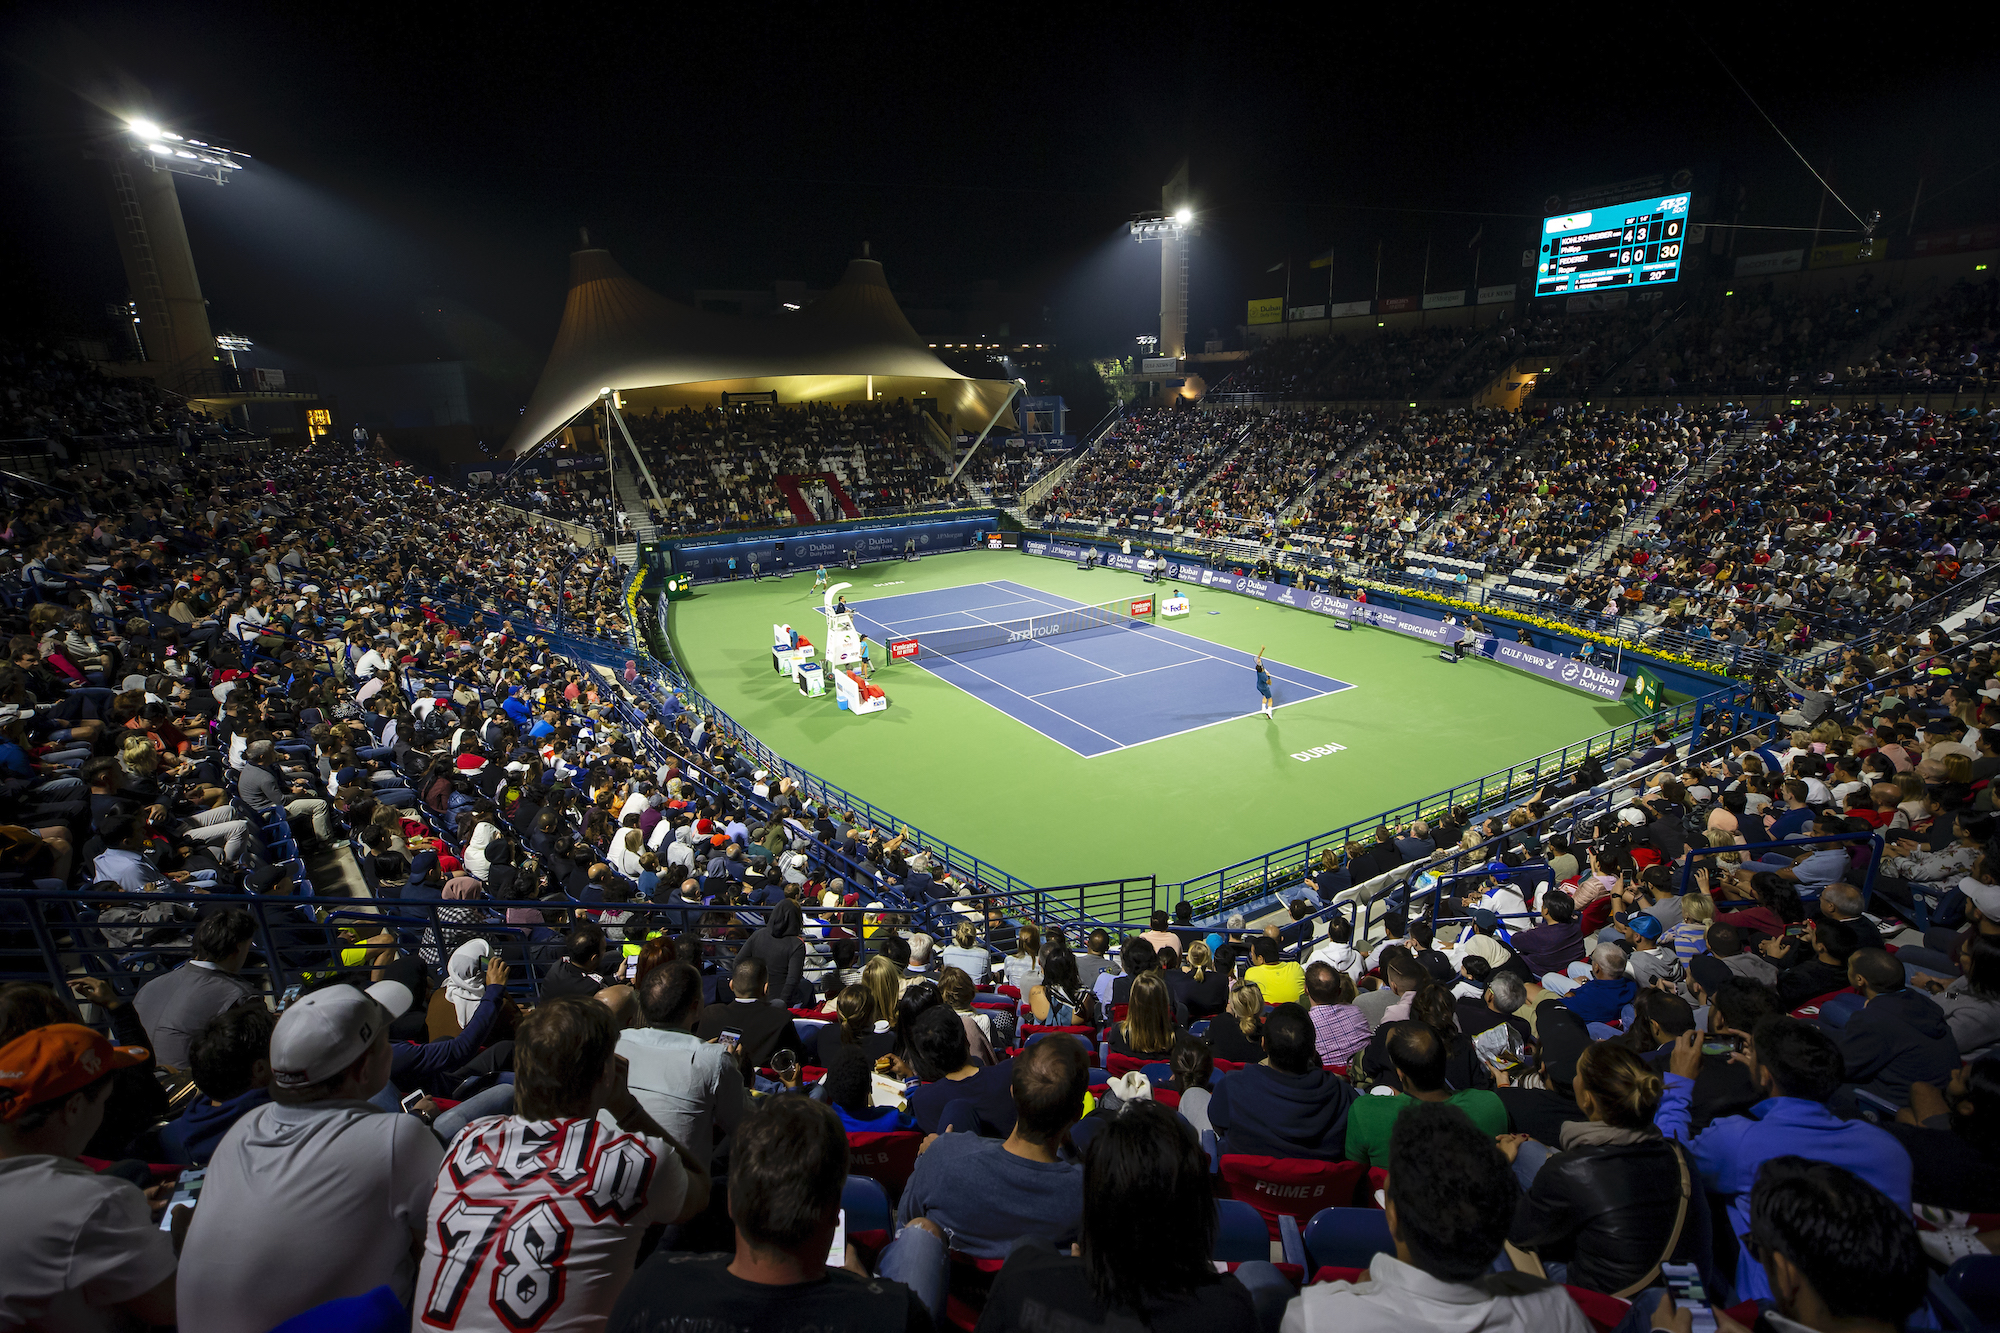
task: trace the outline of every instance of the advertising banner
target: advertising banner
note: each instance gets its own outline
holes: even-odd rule
[[[1185,597],[1173,597],[1162,602],[1160,615],[1166,618],[1184,617],[1190,614],[1191,608],[1191,602]]]
[[[1424,310],[1461,307],[1465,305],[1466,291],[1462,289],[1455,291],[1426,293],[1423,297],[1423,306]]]
[[[1327,317],[1327,308],[1324,304],[1316,305],[1292,307],[1289,316],[1292,321],[1320,320]]]
[[[1459,642],[1467,636],[1463,627],[1437,618],[1203,567],[1199,564],[1168,561],[1164,574],[1173,582],[1250,596],[1343,621],[1396,632],[1443,646]],[[1598,668],[1548,650],[1489,637],[1475,645],[1480,655],[1497,662],[1615,702],[1625,694],[1627,676]],[[1076,561],[1083,549],[1067,542],[1024,541],[1021,548],[1029,554]],[[1104,564],[1112,569],[1129,567],[1132,557],[1105,555]],[[1182,614],[1172,608],[1185,598],[1172,598],[1163,603],[1163,614]]]
[[[1273,298],[1253,299],[1248,302],[1248,317],[1247,322],[1251,325],[1277,324],[1283,322],[1283,310],[1284,302],[1282,296]]]
[[[1328,317],[1333,318],[1363,316],[1371,313],[1371,302],[1364,300],[1333,304],[1328,307]]]
[[[259,391],[283,391],[286,386],[285,370],[276,368],[253,368],[254,388]]]
[[[959,520],[878,528],[843,529],[826,526],[788,530],[750,539],[732,534],[682,540],[673,551],[674,569],[687,573],[698,583],[726,577],[729,558],[738,558],[740,574],[747,574],[749,562],[754,558],[768,574],[781,568],[775,549],[780,542],[784,547],[782,568],[794,570],[843,562],[848,551],[855,551],[859,561],[870,562],[903,555],[906,543],[914,541],[918,555],[980,547],[993,529],[991,516],[977,516]]]
[[[1148,357],[1141,360],[1141,372],[1146,374],[1159,373],[1172,373],[1178,370],[1178,359],[1173,357]]]
[[[889,641],[889,655],[891,659],[906,658],[913,658],[919,655],[919,640],[915,637]]]
[[[1483,305],[1510,302],[1516,299],[1517,291],[1517,284],[1506,284],[1478,288],[1477,303]]]
[[[1153,612],[1153,598],[1147,598],[1133,599],[1130,604],[1130,614],[1134,617],[1144,617],[1151,616]]]
[[[1378,313],[1384,314],[1404,312],[1417,309],[1419,298],[1415,297],[1401,297],[1399,298],[1383,298],[1379,303]]]
[[[2000,224],[1983,224],[1915,237],[1911,244],[1911,255],[1915,257],[1988,249],[2000,248]]]
[[[1804,249],[1791,250],[1738,257],[1735,261],[1734,276],[1743,277],[1764,275],[1799,271],[1804,266]]]

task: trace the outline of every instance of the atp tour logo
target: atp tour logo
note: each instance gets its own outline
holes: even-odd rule
[[[1027,630],[1011,632],[1009,636],[1009,642],[1029,640],[1033,638],[1051,635],[1057,632],[1057,627],[1053,625],[1038,627],[1031,627]]]

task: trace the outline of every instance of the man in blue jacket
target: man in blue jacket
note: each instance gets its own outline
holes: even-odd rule
[[[1702,1063],[1701,1035],[1694,1032],[1682,1034],[1673,1048],[1664,1096],[1654,1122],[1663,1135],[1689,1144],[1704,1184],[1710,1192],[1731,1196],[1727,1212],[1733,1232],[1741,1238],[1751,1233],[1751,1193],[1764,1162],[1788,1154],[1841,1166],[1884,1193],[1900,1213],[1909,1213],[1912,1166],[1905,1148],[1887,1132],[1863,1121],[1840,1120],[1824,1103],[1840,1088],[1845,1073],[1841,1054],[1830,1039],[1810,1024],[1783,1015],[1761,1020],[1741,1056],[1765,1097],[1744,1115],[1720,1117],[1698,1136],[1689,1134],[1691,1088]],[[1766,1299],[1773,1295],[1768,1276],[1748,1245],[1740,1243],[1734,1301]]]
[[[1625,951],[1616,945],[1600,944],[1591,951],[1592,977],[1566,992],[1550,977],[1544,979],[1544,986],[1562,996],[1561,1003],[1587,1023],[1609,1023],[1619,1020],[1625,1007],[1633,1003],[1638,991],[1637,983],[1626,975],[1627,957]]]

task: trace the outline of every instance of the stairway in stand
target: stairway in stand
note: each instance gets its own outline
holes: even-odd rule
[[[820,521],[804,495],[800,485],[801,477],[794,475],[782,474],[775,477],[775,484],[790,508],[796,520],[802,525],[815,525]]]
[[[843,486],[838,476],[832,473],[820,473],[819,477],[827,486],[845,518],[850,519],[858,519],[863,516],[861,510]]]

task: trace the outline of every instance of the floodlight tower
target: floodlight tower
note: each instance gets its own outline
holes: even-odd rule
[[[1160,331],[1157,354],[1178,359],[1186,355],[1187,280],[1188,272],[1187,239],[1200,234],[1188,187],[1188,163],[1184,158],[1171,179],[1163,185],[1161,212],[1136,215],[1130,222],[1130,232],[1139,242],[1157,238],[1161,243]]]
[[[91,153],[107,163],[113,221],[148,361],[157,365],[156,379],[166,387],[185,394],[213,389],[219,359],[177,197],[174,176],[179,175],[223,184],[248,161],[247,155],[184,137],[145,118],[135,118]]]

